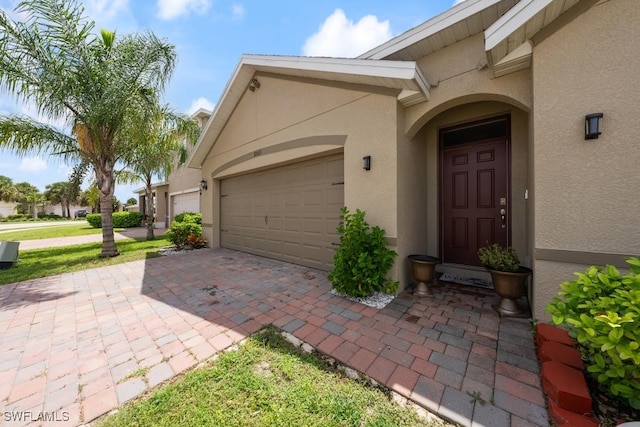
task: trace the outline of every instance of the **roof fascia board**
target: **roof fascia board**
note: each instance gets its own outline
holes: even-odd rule
[[[485,31],[485,50],[489,51],[495,47],[512,34],[555,0],[522,0],[501,17]]]
[[[258,70],[263,71],[263,67],[274,68],[282,68],[296,70],[314,71],[321,73],[343,73],[369,76],[408,79],[413,78],[416,65],[414,61],[377,61],[365,59],[332,58],[310,57],[266,56],[260,56],[248,55],[243,57],[243,65],[252,66]]]
[[[458,4],[437,16],[414,28],[396,37],[361,55],[357,58],[364,59],[382,59],[389,56],[414,44],[478,13],[491,6],[500,2],[502,0],[467,0]]]

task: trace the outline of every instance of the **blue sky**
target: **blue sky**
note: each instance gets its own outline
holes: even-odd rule
[[[105,28],[120,34],[149,30],[177,46],[178,65],[163,99],[177,111],[191,113],[200,108],[213,109],[242,54],[261,54],[354,57],[450,8],[456,0],[356,0],[346,1],[322,0],[313,2],[286,0],[83,0],[87,16],[96,21],[98,29]],[[43,190],[48,183],[66,181],[70,167],[49,156],[28,156],[20,158],[0,149],[0,175],[7,175],[16,182],[27,181]],[[0,93],[0,114],[35,114],[33,105],[17,105],[7,93]],[[140,186],[116,186],[116,196],[123,202],[133,196],[132,190]],[[14,10],[17,0],[0,0],[0,8],[8,12]]]

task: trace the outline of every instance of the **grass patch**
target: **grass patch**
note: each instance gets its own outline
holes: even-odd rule
[[[171,244],[166,237],[162,236],[150,241],[143,238],[118,240],[116,244],[121,255],[111,258],[99,258],[102,243],[98,242],[86,244],[57,247],[20,251],[18,261],[10,268],[1,272],[0,277],[0,285],[12,283],[59,274],[123,263],[131,261],[157,257],[159,249]]]
[[[139,377],[145,377],[148,372],[149,372],[150,368],[148,367],[141,367],[129,374],[120,380],[118,383],[119,384],[123,383],[132,378]]]
[[[385,391],[356,380],[352,380],[329,368],[321,358],[303,352],[286,341],[276,328],[269,327],[254,335],[236,350],[223,353],[218,359],[201,368],[193,370],[174,382],[164,385],[148,396],[126,404],[116,413],[97,421],[99,427],[120,426],[174,426],[178,425],[197,426],[375,426],[441,426],[446,424],[434,421],[427,421],[410,408],[395,403]]]
[[[11,231],[0,230],[0,240],[9,240],[20,241],[41,239],[65,237],[72,237],[86,235],[101,234],[103,229],[94,228],[88,224],[84,219],[75,223],[71,223],[68,225],[54,225],[46,227],[40,227]],[[119,232],[125,230],[122,228],[115,228],[114,231]]]

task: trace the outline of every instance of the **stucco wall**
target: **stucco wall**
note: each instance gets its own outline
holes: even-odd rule
[[[533,104],[531,88],[531,77],[530,70],[525,70],[494,79],[487,65],[483,34],[479,34],[435,52],[419,60],[418,64],[426,77],[432,85],[430,101],[409,108],[406,113],[405,130],[408,136],[412,137],[430,120],[437,115],[456,106],[481,101],[495,101],[507,103],[525,111],[530,111]]]
[[[355,86],[334,85],[327,82],[277,78],[271,75],[259,75],[261,87],[254,92],[246,91],[229,121],[202,166],[202,176],[213,184],[201,199],[205,235],[214,247],[219,245],[219,179],[237,174],[343,151],[345,167],[345,204],[352,210],[358,208],[367,211],[367,220],[386,229],[387,236],[394,240],[397,236],[397,216],[395,208],[397,204],[396,92],[363,89]],[[372,169],[364,172],[362,158],[367,155],[372,156]]]
[[[640,11],[635,0],[602,1],[534,45],[533,63],[535,187],[536,191],[535,240],[536,251],[562,250],[590,253],[640,254],[640,229],[638,223],[640,204],[636,191],[640,183],[637,108],[640,92],[636,70],[640,69],[640,47],[638,43]],[[537,259],[535,263],[536,288],[535,317],[548,319],[544,307],[558,291],[558,284],[573,277],[573,272],[585,269],[584,265]],[[596,140],[584,141],[584,116],[596,112],[603,112],[602,135]]]

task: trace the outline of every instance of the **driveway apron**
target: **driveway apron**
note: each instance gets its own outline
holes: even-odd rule
[[[161,257],[0,286],[0,425],[78,425],[87,423],[238,342],[268,324],[272,324],[444,418],[466,426],[547,426],[548,422],[530,323],[521,319],[500,319],[490,306],[498,301],[492,291],[444,283],[434,286],[434,298],[417,298],[405,292],[380,311],[333,294],[325,272],[225,249],[205,249],[191,253]]]

